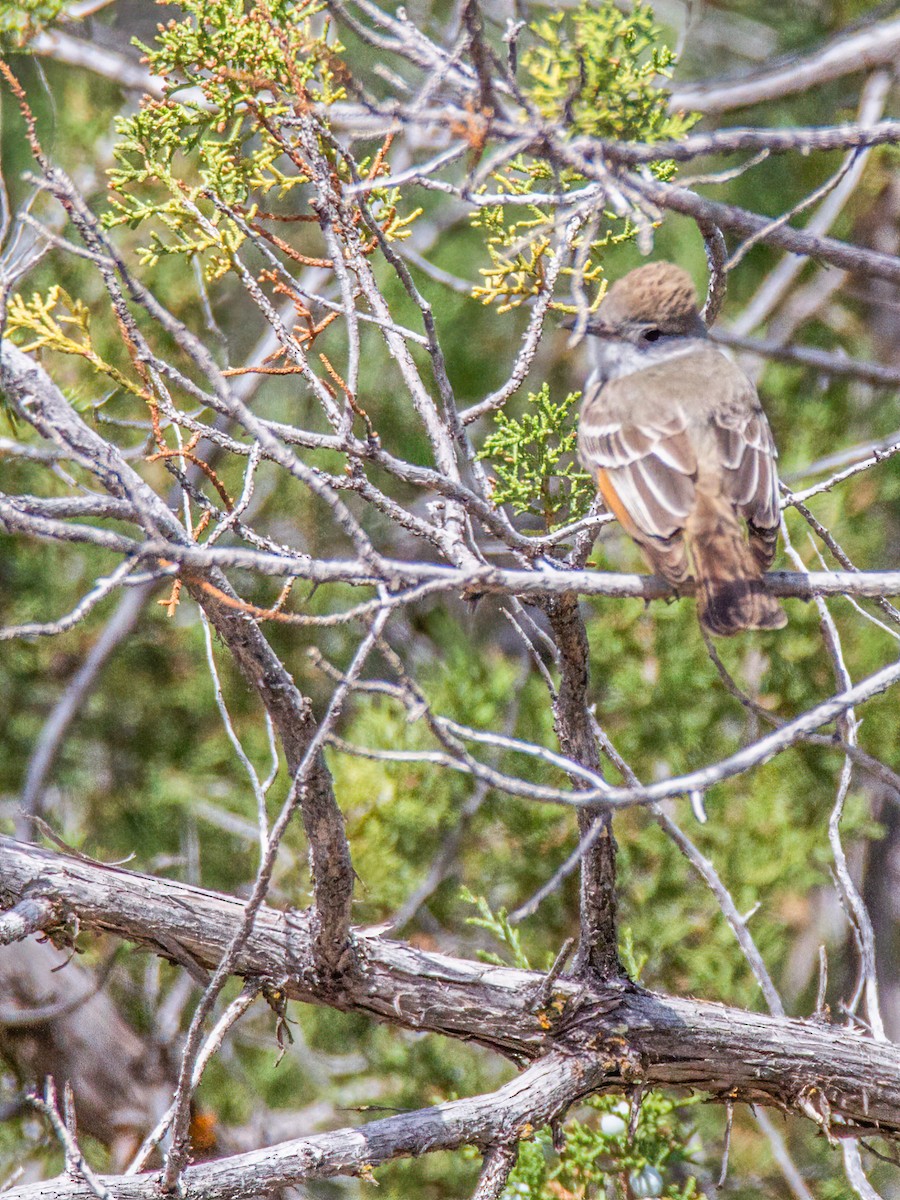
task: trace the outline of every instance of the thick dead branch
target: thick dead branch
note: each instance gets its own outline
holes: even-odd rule
[[[593,1075],[592,1087],[624,1088],[639,1083],[690,1087],[710,1092],[716,1098],[751,1101],[818,1115],[833,1134],[866,1131],[900,1136],[900,1047],[875,1041],[851,1029],[742,1011],[717,1004],[652,994],[627,983],[557,979],[548,1008],[534,1011],[534,998],[545,979],[541,973],[496,967],[418,950],[407,945],[376,938],[356,939],[356,971],[344,977],[342,991],[326,993],[317,984],[309,915],[263,908],[234,966],[239,976],[277,979],[291,998],[361,1012],[395,1025],[474,1041],[520,1061],[541,1058],[558,1050],[578,1056]],[[26,892],[54,897],[78,915],[84,928],[102,930],[136,942],[167,958],[172,953],[160,942],[183,947],[197,962],[214,967],[230,940],[244,907],[237,899],[175,882],[73,859],[8,839],[0,839],[0,897],[11,906]]]

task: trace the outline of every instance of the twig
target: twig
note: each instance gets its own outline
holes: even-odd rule
[[[727,1176],[732,1134],[734,1106],[730,1100],[725,1104],[726,1112],[726,1117],[725,1132],[720,1171],[716,1187],[720,1189],[724,1186]]]
[[[51,1077],[46,1080],[43,1099],[36,1096],[31,1097],[30,1104],[48,1120],[64,1150],[67,1174],[75,1180],[83,1181],[90,1194],[100,1200],[115,1200],[113,1195],[88,1164],[79,1146],[74,1132],[60,1113],[55,1083]],[[66,1107],[69,1108],[70,1096],[67,1083],[66,1088]],[[7,1195],[13,1196],[17,1189]]]
[[[847,756],[843,766],[835,800],[829,819],[828,830],[841,896],[857,931],[860,943],[867,1015],[875,1038],[882,1041],[886,1038],[879,1000],[873,927],[868,911],[851,876],[841,838],[840,825],[852,775],[852,760]],[[840,639],[835,623],[823,599],[816,598],[825,646],[832,661],[837,684],[847,690],[851,687],[851,679],[844,658]],[[858,724],[854,709],[851,705],[838,718],[838,728],[848,745],[856,746],[858,734]],[[787,553],[801,569],[804,563],[791,544],[786,527],[782,522],[782,533]]]
[[[800,1171],[791,1156],[784,1138],[767,1112],[753,1105],[753,1115],[760,1128],[767,1137],[772,1155],[776,1162],[788,1187],[796,1200],[815,1200]]]
[[[784,295],[805,264],[804,259],[793,257],[785,259],[771,272],[753,298],[731,327],[736,335],[744,335],[763,322]],[[858,185],[868,157],[865,151],[853,150],[846,158],[838,173],[825,187],[833,190],[830,197],[810,222],[805,232],[810,235],[821,236],[829,229]],[[859,104],[860,123],[870,123],[878,120],[882,113],[891,84],[891,75],[887,72],[879,72],[868,80]],[[765,228],[772,229],[771,224],[755,231],[748,242],[766,240]],[[896,27],[900,35],[900,21]],[[810,198],[814,200],[821,190]]]
[[[715,323],[725,299],[727,284],[728,263],[727,258],[727,247],[721,230],[714,224],[702,223],[699,227],[704,239],[709,275],[708,294],[700,315],[708,328]]]
[[[28,816],[42,812],[40,801],[58,752],[73,721],[82,709],[85,697],[90,693],[110,657],[134,627],[155,585],[150,584],[126,593],[121,599],[115,611],[59,698],[41,729],[28,760],[20,797],[21,818],[17,818],[17,835],[27,840],[31,835]]]
[[[882,1196],[870,1184],[864,1172],[857,1142],[853,1139],[842,1142],[842,1151],[846,1177],[851,1186],[861,1200],[883,1200]]]
[[[771,339],[757,339],[740,336],[732,331],[719,328],[712,331],[711,335],[714,341],[741,351],[782,362],[791,362],[810,367],[828,376],[853,378],[882,387],[900,387],[900,369],[879,363],[872,363],[850,358],[839,352],[830,352],[813,347],[790,344],[786,345]],[[865,453],[868,448],[882,445],[886,439],[878,443],[871,443],[854,450],[841,451],[836,455],[830,455],[809,465],[805,470],[807,474],[839,465],[849,455]],[[899,440],[894,436],[891,441]]]
[[[486,780],[479,780],[460,811],[453,828],[444,835],[441,846],[422,882],[405,901],[394,917],[394,927],[399,930],[407,924],[447,877],[456,862],[461,845],[472,824],[473,820],[490,793],[489,785]],[[511,736],[518,718],[528,665],[521,673],[505,721],[504,735]]]
[[[564,942],[557,954],[548,972],[535,992],[533,1007],[536,1012],[547,1004],[555,982],[561,975],[568,961],[575,946],[575,938],[569,937]]]
[[[80,622],[107,596],[117,588],[121,586],[133,569],[134,564],[126,559],[109,575],[96,581],[94,587],[84,594],[74,608],[66,615],[50,622],[31,622],[23,625],[0,628],[0,642],[19,638],[30,639],[40,637],[56,636],[72,628]]]
[[[209,1063],[220,1049],[228,1032],[239,1020],[259,994],[260,988],[258,982],[248,982],[244,987],[240,995],[229,1004],[209,1033],[196,1057],[191,1078],[191,1092],[196,1090]],[[124,1172],[125,1176],[134,1175],[143,1170],[153,1152],[163,1139],[177,1115],[177,1092],[176,1098],[144,1140]]]
[[[248,1200],[262,1188],[269,1191],[339,1174],[366,1177],[374,1167],[393,1158],[456,1148],[468,1142],[486,1150],[495,1145],[498,1132],[528,1123],[545,1124],[567,1108],[590,1084],[597,1072],[586,1072],[578,1056],[550,1055],[496,1091],[374,1121],[359,1128],[341,1129],[297,1139],[271,1147],[187,1167],[181,1180],[185,1193],[215,1200]],[[105,1200],[151,1200],[159,1196],[160,1178],[156,1175],[105,1177],[103,1184],[93,1176],[101,1190],[87,1192]],[[54,1200],[75,1200],[86,1195],[77,1180],[59,1179],[53,1182]],[[10,1200],[35,1200],[46,1197],[46,1184],[16,1186],[6,1194]],[[70,1135],[58,1131],[58,1136],[71,1143]],[[77,1150],[79,1167],[84,1161]]]

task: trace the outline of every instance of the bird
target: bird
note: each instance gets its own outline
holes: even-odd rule
[[[712,343],[698,309],[693,281],[686,271],[669,261],[654,261],[629,272],[610,287],[585,331],[593,336],[594,369],[586,384],[578,425],[578,454],[608,508],[641,549],[651,568],[678,589],[694,576],[700,624],[712,635],[729,636],[746,630],[782,629],[788,617],[761,580],[775,557],[779,524],[779,501],[775,443],[753,383],[731,358]]]

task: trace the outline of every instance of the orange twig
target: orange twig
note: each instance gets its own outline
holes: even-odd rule
[[[147,457],[146,461],[151,463],[161,459],[181,458],[192,463],[205,474],[216,489],[227,511],[231,512],[234,506],[233,502],[223,484],[211,466],[192,452],[200,439],[200,433],[196,433],[184,447],[180,448],[163,446],[159,451]]]
[[[166,614],[169,619],[173,618],[180,602],[180,597],[184,581],[180,578],[176,578],[173,582],[168,598],[161,599],[157,601],[158,605],[166,609]]]
[[[255,218],[285,223],[318,223],[318,217],[311,214],[285,214],[256,210]],[[234,211],[240,214],[246,218],[248,210],[245,205],[233,204]]]
[[[259,620],[272,620],[284,623],[292,623],[294,614],[280,612],[286,601],[294,584],[294,580],[289,580],[284,586],[274,604],[269,608],[264,608],[228,595],[213,584],[205,580],[200,579],[196,581],[202,590],[213,596],[228,607],[245,613]]]
[[[318,258],[302,254],[272,232],[264,229],[254,222],[250,222],[250,228],[281,251],[298,264],[311,267],[327,269],[333,269],[334,264],[332,258]]]
[[[370,181],[374,180],[379,174],[389,174],[389,169],[385,162],[386,156],[390,149],[395,136],[395,133],[388,133],[382,145],[376,154],[366,178]]]
[[[167,615],[170,619],[174,617],[179,603],[184,580],[180,577],[175,579],[168,598],[156,601],[158,605],[166,608]],[[192,534],[193,540],[197,541],[200,535],[205,529],[209,523],[211,514],[208,510],[203,513]]]
[[[25,91],[5,60],[0,59],[0,71],[18,102],[19,108],[27,127],[27,139],[34,155],[40,161],[44,157],[42,147],[36,131],[36,119],[27,100]]]
[[[350,401],[351,396],[351,392],[346,383],[331,363],[324,353],[320,353],[319,357],[326,370],[336,384]]]

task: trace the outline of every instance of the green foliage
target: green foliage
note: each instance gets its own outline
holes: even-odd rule
[[[593,1195],[604,1179],[609,1187],[605,1195],[631,1199],[638,1196],[662,1196],[675,1200],[693,1200],[703,1195],[689,1169],[699,1149],[696,1136],[682,1110],[701,1101],[700,1097],[677,1101],[652,1091],[643,1097],[633,1140],[628,1135],[631,1108],[628,1102],[609,1094],[589,1099],[580,1116],[565,1123],[565,1144],[559,1153],[554,1152],[550,1130],[541,1130],[532,1141],[521,1143],[518,1162],[503,1193],[503,1200],[558,1200],[562,1197],[582,1197]]]
[[[0,52],[6,53],[16,51],[26,46],[30,38],[44,26],[56,19],[66,7],[66,0],[16,0],[12,3],[6,2],[0,4]]]
[[[619,932],[619,955],[622,966],[629,979],[636,983],[640,982],[641,976],[648,959],[648,953],[639,954],[636,947],[634,933],[630,926],[623,926]]]
[[[530,25],[533,43],[522,51],[523,91],[543,118],[566,126],[573,137],[610,138],[648,142],[681,138],[698,118],[668,111],[668,93],[659,83],[670,76],[676,54],[663,44],[650,7],[638,1],[626,14],[611,0],[595,5],[585,0],[571,13],[560,12]],[[480,270],[485,282],[472,295],[504,312],[543,292],[549,256],[554,253],[551,237],[561,217],[550,205],[524,202],[490,205],[479,210],[472,223],[483,231],[491,266]],[[590,310],[594,310],[603,296],[602,250],[633,239],[637,231],[627,218],[587,205],[567,238],[573,261],[561,273],[573,279],[573,286],[587,291]],[[481,189],[515,197],[536,193],[577,193],[586,189],[586,177],[573,167],[554,168],[544,160],[524,152],[502,166]],[[675,164],[659,161],[650,168],[660,178],[672,178]],[[556,303],[554,307],[570,312],[572,307]]]
[[[37,292],[27,301],[18,293],[8,301],[5,335],[12,336],[25,352],[37,349],[49,349],[85,359],[96,372],[107,377],[118,388],[140,397],[145,395],[145,390],[97,353],[91,337],[89,308],[83,301],[71,298],[60,285],[53,285],[44,296]],[[77,409],[85,406],[75,403]]]
[[[509,922],[506,910],[501,907],[497,912],[493,912],[484,897],[474,895],[466,887],[461,890],[462,899],[476,908],[479,915],[467,918],[467,924],[484,929],[493,935],[508,950],[513,966],[525,970],[530,969],[530,963],[522,947],[519,931]],[[505,959],[494,953],[480,950],[479,955],[483,960],[501,966],[508,965]]]
[[[497,430],[486,439],[479,458],[490,459],[496,474],[493,495],[495,504],[511,503],[517,514],[528,514],[537,518],[547,530],[577,519],[586,513],[594,496],[589,477],[580,468],[575,457],[577,433],[575,425],[575,407],[582,393],[572,392],[559,404],[552,403],[548,384],[544,383],[538,392],[527,395],[529,408],[519,420],[499,411],[496,415]]]
[[[218,278],[229,270],[246,236],[243,220],[254,227],[263,200],[283,201],[299,189],[298,205],[314,199],[305,189],[315,173],[311,155],[321,156],[337,179],[347,182],[349,170],[330,142],[320,111],[343,98],[347,72],[328,20],[315,21],[324,7],[316,0],[275,0],[268,6],[225,0],[190,0],[178,6],[185,19],[162,26],[155,47],[141,46],[151,70],[168,82],[165,100],[146,102],[136,114],[117,120],[116,168],[110,172],[111,206],[105,217],[106,227],[151,225],[149,240],[140,253],[143,265],[153,265],[165,254],[202,258],[208,279]],[[397,189],[379,186],[370,191],[371,211],[389,239],[405,238],[418,210],[399,216]],[[321,255],[315,214],[301,211],[302,249],[295,252],[308,258]],[[310,124],[315,148],[304,147],[284,121],[289,116]],[[380,156],[362,167],[374,176],[388,172]]]
[[[240,101],[252,98],[265,87],[273,89],[281,99],[260,111],[268,117],[282,111],[283,99],[290,90],[300,86],[297,102],[329,104],[346,95],[338,77],[346,73],[338,57],[342,47],[337,43],[330,45],[328,23],[323,34],[314,34],[311,21],[326,7],[318,0],[272,0],[267,4],[246,4],[239,0],[181,0],[177,7],[186,17],[182,21],[171,20],[160,29],[155,47],[142,46],[152,71],[166,79],[186,80],[203,88],[205,98],[216,108],[220,118],[232,118]]]
[[[661,32],[655,24],[653,10],[639,1],[625,13],[612,2],[594,6],[583,3],[569,15],[559,11],[531,26],[536,42],[522,53],[522,66],[529,79],[526,90],[543,117],[554,122],[565,122],[575,136],[651,142],[682,137],[694,120],[669,111],[668,94],[659,81],[670,78],[677,55],[661,41]]]
[[[165,100],[146,102],[136,114],[117,120],[116,168],[110,172],[110,188],[115,194],[105,221],[108,228],[126,224],[134,229],[154,219],[164,232],[154,229],[142,256],[145,265],[165,254],[206,255],[209,276],[224,273],[245,234],[216,207],[215,199],[226,205],[245,204],[252,189],[285,195],[294,187],[307,182],[310,175],[295,163],[285,172],[278,165],[286,150],[273,122],[290,111],[289,90],[298,86],[302,103],[325,102],[341,93],[334,80],[333,58],[340,46],[329,47],[327,33],[314,37],[310,21],[320,6],[307,0],[275,0],[270,17],[264,9],[226,0],[191,0],[181,7],[186,16],[161,28],[155,47],[141,46],[151,70],[169,82]],[[199,89],[198,101],[181,94],[187,85]]]

